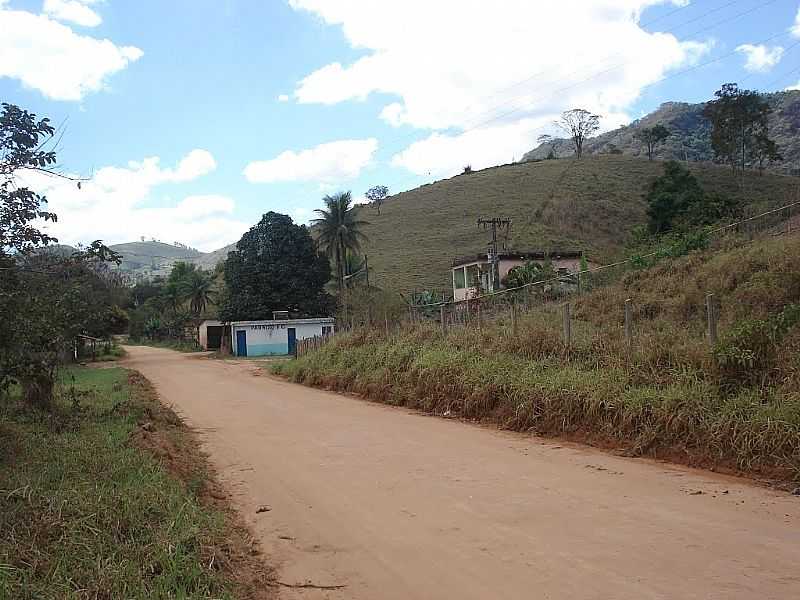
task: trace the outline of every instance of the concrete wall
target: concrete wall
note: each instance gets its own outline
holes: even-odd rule
[[[233,350],[235,355],[240,355],[237,339],[237,331],[246,331],[247,356],[284,355],[288,354],[288,328],[294,328],[296,333],[296,339],[300,340],[323,335],[323,328],[330,327],[332,334],[335,319],[311,319],[268,321],[238,322],[231,324]]]

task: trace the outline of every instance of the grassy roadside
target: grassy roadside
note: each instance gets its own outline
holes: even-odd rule
[[[159,598],[270,598],[269,573],[262,567],[245,529],[239,526],[210,477],[207,463],[192,435],[173,412],[161,406],[148,382],[137,374],[118,368],[101,369],[73,368],[62,373],[57,409],[52,415],[34,414],[11,398],[0,404],[0,598],[32,599]]]
[[[800,277],[796,265],[800,250],[799,237],[699,253],[628,274],[617,284],[602,287],[573,301],[573,346],[566,356],[561,339],[561,316],[554,305],[519,317],[519,334],[512,337],[507,317],[476,327],[456,327],[443,334],[437,324],[423,324],[388,335],[377,330],[340,334],[320,350],[273,367],[273,372],[300,383],[357,393],[374,400],[472,420],[494,423],[504,428],[560,436],[695,465],[736,470],[788,482],[800,480],[800,327],[797,323]],[[721,304],[720,343],[712,352],[703,338],[704,293],[713,292]],[[623,332],[623,303],[633,298],[636,345],[629,360]]]

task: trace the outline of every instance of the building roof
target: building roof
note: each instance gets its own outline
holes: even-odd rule
[[[582,257],[583,253],[579,250],[554,250],[552,251],[538,251],[518,252],[510,251],[497,253],[499,260],[519,260],[528,261],[533,260],[578,259]],[[467,256],[454,259],[452,266],[456,267],[479,262],[488,262],[488,257],[486,252],[480,254]]]
[[[234,321],[227,324],[229,325],[240,326],[253,325],[276,324],[331,324],[335,322],[334,317],[321,317],[317,318],[295,319],[265,320]]]

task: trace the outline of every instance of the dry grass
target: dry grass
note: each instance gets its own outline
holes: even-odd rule
[[[645,222],[644,193],[650,181],[663,174],[663,163],[621,156],[587,156],[583,160],[566,159],[507,165],[458,176],[393,196],[383,204],[380,215],[367,206],[364,217],[372,224],[365,229],[370,241],[363,250],[369,257],[372,282],[385,289],[404,292],[414,289],[451,289],[450,266],[455,257],[486,251],[488,237],[475,226],[479,216],[500,215],[514,219],[508,247],[522,250],[567,248],[584,250],[593,261],[608,262],[619,254],[633,226]],[[798,184],[796,178],[770,175],[759,177],[753,174],[745,179],[742,189],[727,168],[696,164],[689,164],[705,189],[741,199],[755,212],[758,208],[781,206],[788,198],[795,199]]]
[[[564,350],[558,306],[542,306],[520,317],[518,336],[512,336],[507,316],[488,321],[479,330],[475,323],[451,328],[445,336],[437,324],[423,324],[403,329],[388,336],[379,331],[360,331],[338,336],[321,350],[273,368],[297,382],[356,392],[379,401],[498,424],[511,429],[575,437],[597,443],[620,445],[637,454],[665,457],[691,464],[732,468],[788,481],[800,478],[800,330],[793,329],[776,343],[774,356],[748,384],[727,381],[704,337],[703,304],[706,292],[714,292],[721,303],[720,329],[724,342],[737,325],[758,318],[770,319],[786,305],[800,303],[800,237],[764,241],[708,251],[664,262],[646,271],[629,272],[618,282],[574,299],[573,343],[568,353]],[[633,299],[636,336],[632,355],[628,355],[623,329],[623,303],[627,297]]]

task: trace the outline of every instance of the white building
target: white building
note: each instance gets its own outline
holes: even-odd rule
[[[311,318],[309,319],[280,319],[274,320],[240,321],[229,323],[230,333],[232,344],[232,353],[237,356],[257,356],[294,354],[296,347],[296,341],[317,336],[326,336],[334,333],[334,318]]]

